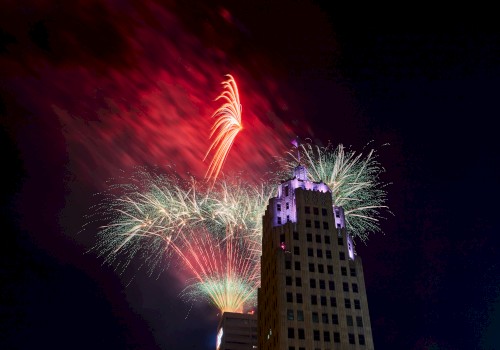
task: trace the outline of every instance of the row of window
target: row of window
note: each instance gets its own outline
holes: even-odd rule
[[[329,319],[329,313],[321,313],[321,322],[324,324],[329,324],[330,320]],[[320,318],[318,312],[312,312],[311,317],[313,323],[319,323]],[[346,315],[346,320],[347,326],[354,326],[354,318],[350,315]],[[287,309],[287,319],[293,321],[295,315],[293,309]],[[331,323],[335,325],[339,324],[338,314],[331,314]],[[302,310],[297,310],[297,321],[304,321],[304,315]],[[363,327],[363,322],[361,316],[356,316],[355,318],[357,327]]]
[[[311,212],[311,208],[309,206],[305,206],[304,209],[306,214],[310,214]],[[319,208],[317,207],[313,207],[313,214],[315,215],[319,215]],[[321,211],[323,216],[327,216],[328,214],[327,209],[325,208],[321,208]]]
[[[306,219],[306,228],[311,228],[312,226],[312,221],[310,219]],[[318,228],[317,229],[321,228],[320,221],[316,220],[314,222],[314,228]],[[329,226],[328,222],[323,221],[323,229],[329,230]]]
[[[323,342],[331,342],[331,333],[328,331],[323,331]],[[305,339],[305,331],[302,327],[297,330],[297,339]],[[321,341],[320,332],[319,330],[313,330],[313,339],[316,341]],[[288,339],[295,339],[295,328],[288,328]],[[333,342],[340,343],[340,332],[333,332]],[[348,333],[348,338],[349,344],[355,344],[355,335],[352,333]],[[365,338],[363,334],[358,334],[358,343],[361,345],[365,345]],[[293,346],[288,349],[296,349]]]
[[[321,289],[325,289],[326,287],[326,281],[321,279],[318,280],[319,288]],[[295,284],[298,288],[302,286],[302,281],[301,277],[295,277]],[[317,288],[316,279],[310,279],[309,283],[309,287],[312,288]],[[287,286],[292,286],[292,278],[291,276],[287,276],[285,277],[286,281],[285,281]],[[358,293],[359,289],[357,283],[352,283],[352,290],[354,293]],[[349,283],[345,282],[343,282],[343,291],[345,292],[349,292]],[[335,286],[334,281],[328,281],[329,289],[330,290],[335,290]]]
[[[315,239],[316,243],[322,243],[322,236],[319,234],[315,234]],[[311,233],[306,233],[306,238],[307,242],[311,242],[313,241],[313,237]],[[324,236],[324,243],[327,244],[331,244],[330,237],[331,236],[325,235]],[[299,234],[296,230],[293,233],[293,239],[295,240],[299,240]],[[343,244],[343,239],[342,237],[338,237],[338,245],[342,246]],[[285,241],[285,237],[283,233],[280,237],[281,242]]]
[[[298,304],[303,304],[303,297],[302,293],[296,293],[296,298],[295,302]],[[293,292],[286,292],[286,298],[287,302],[294,303],[293,296]],[[327,296],[319,296],[320,305],[327,306]],[[318,295],[311,295],[311,305],[318,305]],[[350,309],[351,307],[351,300],[348,298],[344,298],[344,303],[345,301],[344,307]],[[337,306],[336,298],[331,296],[330,299],[330,306],[335,307]],[[354,309],[360,309],[360,300],[354,298]]]
[[[300,261],[295,261],[294,264],[294,268],[297,272],[301,270],[301,266]],[[285,269],[290,270],[292,265],[290,260],[285,260]],[[315,264],[313,263],[309,263],[309,272],[316,272]],[[318,273],[324,273],[324,265],[322,264],[318,264]],[[341,275],[343,276],[347,276],[347,268],[343,266],[341,268]],[[328,274],[333,275],[333,266],[331,265],[327,265],[327,268]],[[357,276],[355,268],[350,268],[350,274],[353,278]]]

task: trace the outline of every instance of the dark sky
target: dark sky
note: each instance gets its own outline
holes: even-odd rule
[[[498,222],[499,171],[498,134],[500,70],[499,32],[492,8],[429,8],[415,4],[397,8],[344,8],[307,1],[248,2],[248,6],[232,2],[192,1],[179,4],[151,0],[138,2],[102,1],[42,1],[29,5],[7,0],[0,5],[0,100],[2,172],[0,271],[3,284],[0,294],[0,349],[27,349],[35,346],[56,349],[213,349],[218,312],[206,304],[185,305],[178,297],[183,285],[169,271],[150,277],[135,260],[121,275],[93,252],[86,253],[96,238],[92,229],[78,233],[107,181],[138,166],[160,166],[174,162],[181,170],[200,174],[206,165],[200,161],[208,145],[209,119],[225,73],[237,76],[243,106],[245,127],[235,144],[226,167],[240,170],[265,169],[271,157],[288,147],[291,136],[309,137],[319,143],[342,143],[360,151],[367,143],[379,150],[380,161],[386,169],[382,180],[388,183],[388,204],[395,215],[382,223],[383,234],[372,234],[366,245],[356,245],[363,262],[376,349],[497,349],[500,342],[500,280]]]

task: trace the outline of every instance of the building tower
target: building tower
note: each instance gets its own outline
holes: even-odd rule
[[[361,258],[355,254],[351,238],[346,231],[343,208],[332,205],[331,191],[323,181],[318,183],[307,180],[307,169],[299,165],[294,169],[293,178],[279,185],[277,197],[270,199],[263,220],[262,254],[261,259],[261,287],[258,292],[258,350],[279,349],[289,350],[364,349],[369,350],[374,349]]]
[[[224,312],[220,321],[218,328],[217,337],[216,350],[248,350],[257,349],[257,315],[253,312],[244,313],[228,312]]]

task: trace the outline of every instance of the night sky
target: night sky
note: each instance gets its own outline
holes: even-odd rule
[[[218,312],[208,304],[186,304],[179,298],[183,280],[169,270],[150,277],[136,260],[121,274],[92,251],[96,231],[92,225],[82,232],[91,207],[100,201],[99,193],[118,177],[125,177],[139,166],[159,168],[174,164],[179,172],[202,176],[208,164],[201,161],[209,145],[210,117],[225,74],[233,74],[239,85],[245,128],[235,142],[225,169],[244,172],[251,182],[268,169],[273,156],[283,154],[296,134],[320,144],[343,144],[360,151],[367,145],[378,150],[380,163],[386,168],[381,180],[388,183],[388,204],[393,214],[381,223],[384,233],[371,234],[367,244],[357,243],[357,251],[363,260],[375,349],[499,349],[500,340],[500,287],[498,201],[500,180],[498,136],[500,69],[500,31],[492,8],[441,8],[412,4],[394,8],[348,8],[307,1],[244,2],[174,1],[50,1],[28,2],[3,1],[0,7],[0,130],[2,170],[0,269],[0,349],[50,348],[55,349],[214,349]]]

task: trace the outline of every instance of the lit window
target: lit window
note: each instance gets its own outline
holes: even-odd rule
[[[294,320],[294,313],[292,309],[288,309],[287,312],[287,319],[290,320]]]

